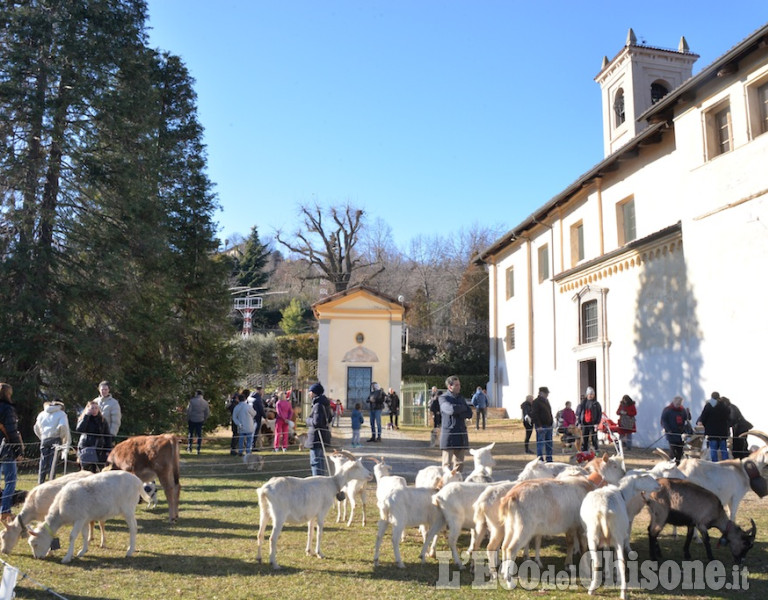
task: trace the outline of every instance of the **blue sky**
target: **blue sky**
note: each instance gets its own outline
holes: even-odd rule
[[[205,129],[209,171],[222,208],[216,216],[221,240],[237,233],[246,237],[254,224],[263,238],[296,229],[300,203],[341,204],[348,202],[365,210],[371,223],[380,218],[392,228],[394,241],[403,251],[417,235],[450,234],[475,224],[507,230],[513,227],[603,158],[600,89],[594,81],[604,55],[611,58],[623,47],[629,27],[648,45],[676,49],[682,34],[700,58],[694,66],[694,74],[768,21],[768,2],[743,0],[725,5],[708,0],[653,3],[637,8],[617,2],[454,0],[149,0],[150,44],[181,56],[196,81],[199,117]]]

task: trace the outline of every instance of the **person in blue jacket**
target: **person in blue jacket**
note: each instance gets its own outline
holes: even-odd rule
[[[442,466],[452,469],[458,468],[460,474],[463,469],[465,454],[469,447],[466,421],[472,419],[473,414],[471,406],[460,393],[461,385],[458,376],[451,376],[446,379],[447,391],[441,395],[439,400],[441,416],[441,424],[440,447],[442,451]]]

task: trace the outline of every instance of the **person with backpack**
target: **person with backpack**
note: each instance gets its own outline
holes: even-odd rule
[[[598,444],[597,427],[601,420],[602,416],[602,409],[600,404],[596,399],[595,391],[591,386],[586,389],[584,397],[580,403],[576,413],[577,418],[582,428],[582,452],[587,451],[591,440],[595,453],[598,453]]]

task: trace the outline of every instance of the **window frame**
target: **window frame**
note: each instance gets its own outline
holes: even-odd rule
[[[505,344],[506,351],[510,351],[516,349],[515,328],[515,324],[511,324],[506,327]]]
[[[622,200],[616,204],[617,226],[617,240],[619,246],[623,246],[637,239],[637,229],[636,214],[634,196],[630,196]],[[631,224],[628,223],[627,212],[631,207]]]
[[[623,88],[619,87],[614,95],[612,106],[613,114],[614,128],[616,129],[622,126],[626,121],[626,95]]]
[[[731,115],[730,97],[727,97],[722,100],[714,104],[704,112],[705,147],[706,151],[706,160],[708,161],[722,155],[730,153],[734,149],[733,140],[733,125]],[[725,138],[722,136],[725,131]]]
[[[580,315],[579,340],[579,345],[584,345],[594,343],[599,340],[599,304],[597,299],[592,298],[580,303],[579,311]],[[593,310],[593,314],[587,314]]]
[[[754,139],[768,132],[768,74],[767,74],[748,84],[746,88],[747,103],[749,126],[749,139]]]
[[[514,284],[514,266],[506,268],[505,275],[505,285],[506,299],[508,300],[514,297],[515,293]]]
[[[540,245],[537,251],[538,265],[538,283],[542,283],[550,278],[549,251],[549,247],[547,243]]]
[[[584,235],[584,225],[582,219],[570,226],[571,266],[575,266],[585,258]]]

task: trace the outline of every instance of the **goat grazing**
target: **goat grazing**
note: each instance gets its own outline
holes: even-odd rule
[[[128,525],[130,540],[126,557],[130,557],[135,549],[137,526],[135,511],[140,496],[145,494],[141,480],[133,474],[122,471],[106,471],[68,482],[55,497],[42,525],[36,529],[28,528],[30,536],[29,543],[36,558],[43,558],[49,551],[57,530],[65,524],[73,524],[68,550],[61,563],[68,563],[73,559],[75,542],[78,535],[82,533],[83,547],[77,557],[83,556],[88,551],[88,526],[91,521],[103,521],[121,514]]]
[[[727,516],[724,508],[716,494],[688,480],[662,478],[658,480],[661,489],[646,496],[646,500],[651,516],[651,522],[648,529],[651,560],[658,560],[661,556],[658,536],[666,523],[678,526],[686,526],[688,530],[684,547],[684,559],[690,559],[690,545],[695,527],[700,533],[706,550],[707,558],[711,561],[713,557],[708,533],[708,529],[715,527],[724,534],[721,543],[726,542],[729,546],[735,562],[740,565],[753,545],[756,534],[756,524],[751,520],[751,531],[745,532]]]
[[[260,523],[258,533],[258,549],[256,559],[261,563],[261,551],[268,518],[272,523],[272,531],[270,537],[270,563],[275,570],[280,568],[276,560],[277,544],[279,536],[285,523],[308,523],[306,553],[311,555],[311,547],[313,524],[317,528],[315,553],[317,557],[323,558],[320,548],[325,517],[333,501],[350,480],[357,479],[370,480],[371,474],[359,460],[345,462],[334,476],[313,476],[305,478],[289,477],[274,477],[257,490],[258,499],[260,506]]]
[[[26,527],[34,521],[40,521],[44,519],[58,492],[68,483],[91,475],[91,471],[77,471],[43,483],[33,488],[27,495],[22,509],[10,523],[0,522],[1,527],[0,534],[0,549],[3,553],[10,554],[17,543],[21,535],[26,531]],[[104,547],[104,535],[102,526],[101,547]]]
[[[626,600],[627,583],[626,578],[626,554],[629,550],[630,526],[626,503],[642,492],[653,492],[661,488],[655,478],[649,474],[638,474],[623,478],[618,487],[611,485],[591,491],[585,497],[580,508],[580,517],[585,530],[592,566],[592,580],[588,592],[590,596],[598,586],[598,568],[601,560],[597,550],[602,547],[616,548],[621,589],[620,598]]]

